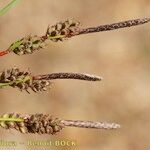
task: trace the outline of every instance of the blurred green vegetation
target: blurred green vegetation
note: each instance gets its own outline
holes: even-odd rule
[[[16,4],[21,0],[13,0],[3,8],[0,9],[0,16],[4,15],[6,13],[12,8],[16,6]]]

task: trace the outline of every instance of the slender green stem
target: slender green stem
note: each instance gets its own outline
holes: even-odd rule
[[[11,122],[23,122],[24,120],[20,118],[0,118],[0,122],[4,122],[2,121],[6,122],[8,121]]]
[[[53,39],[64,38],[66,36],[62,35],[57,35],[59,36],[49,36],[48,39]]]
[[[2,88],[6,86],[9,86],[11,84],[9,83],[0,83],[0,88]]]

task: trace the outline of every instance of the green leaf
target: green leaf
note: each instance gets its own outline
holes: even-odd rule
[[[12,51],[19,47],[22,43],[24,41],[20,40],[16,41],[18,42],[13,43],[10,47],[10,48]]]
[[[5,8],[0,9],[0,16],[4,15],[6,13],[12,8],[16,6],[16,4],[21,0],[13,0],[8,4],[4,7]]]

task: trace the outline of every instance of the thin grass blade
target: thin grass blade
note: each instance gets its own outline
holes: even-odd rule
[[[4,7],[5,8],[0,9],[0,16],[4,15],[6,13],[12,8],[16,6],[16,4],[21,0],[13,0],[8,4]]]

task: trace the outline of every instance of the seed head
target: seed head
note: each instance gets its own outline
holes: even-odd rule
[[[58,118],[54,118],[50,115],[39,114],[27,115],[22,116],[24,115],[13,113],[9,113],[11,114],[5,114],[1,116],[1,118],[6,119],[10,119],[12,120],[6,121],[0,121],[0,126],[6,129],[16,129],[16,130],[21,132],[22,133],[29,133],[46,134],[54,134],[60,131],[64,126]],[[20,119],[21,120],[22,118],[22,121],[15,121],[12,119]]]
[[[28,36],[23,38],[12,44],[11,45],[8,49],[10,50],[8,51],[13,51],[14,53],[18,55],[31,54],[35,51],[36,51],[45,47],[46,43],[45,45],[45,39],[42,38],[35,35],[34,36],[28,35]]]
[[[30,72],[29,71],[23,72],[25,71],[21,71],[17,68],[15,67],[11,69],[8,69],[0,73],[0,83],[4,86],[18,87],[21,91],[23,90],[27,90],[25,91],[29,92],[28,90],[30,89],[34,91],[35,92],[44,91],[48,90],[47,89],[50,85],[50,81],[42,79],[41,80],[37,80],[33,79],[33,78]]]
[[[80,24],[79,22],[72,19],[70,19],[63,22],[60,22],[52,26],[49,26],[47,29],[46,36],[51,40],[55,42],[59,41],[63,41],[63,40],[75,35],[79,32],[79,24]],[[52,38],[54,37],[59,37],[57,38]]]

